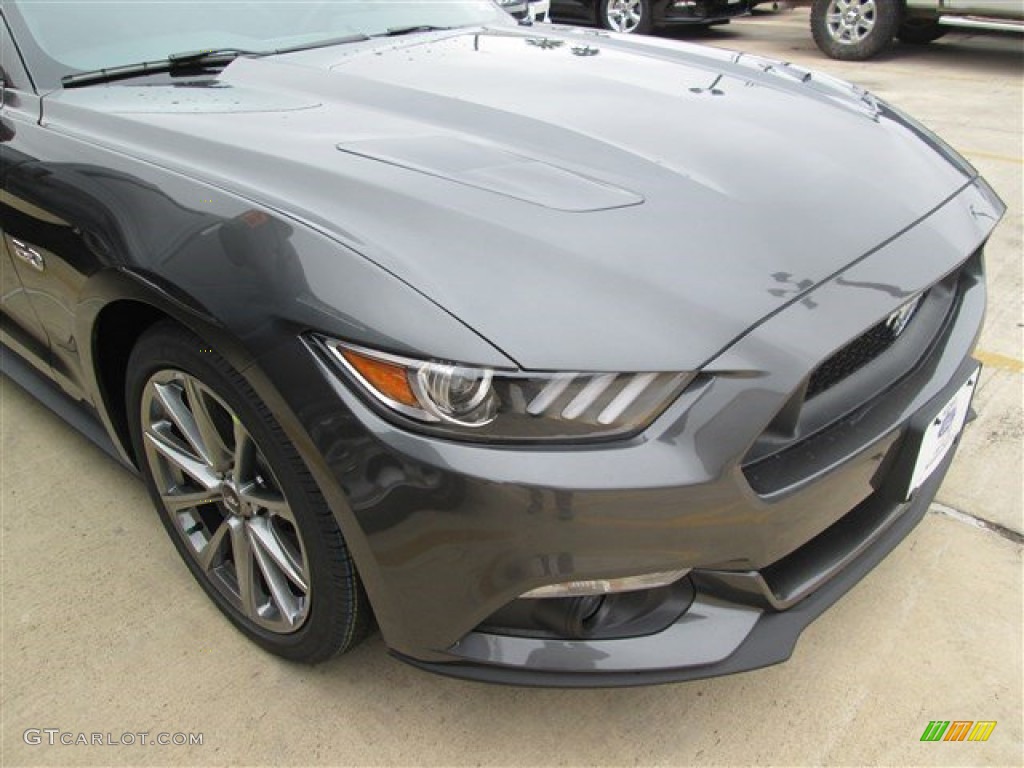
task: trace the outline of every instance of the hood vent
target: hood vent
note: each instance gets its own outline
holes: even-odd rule
[[[645,201],[641,195],[582,175],[545,162],[490,145],[456,137],[430,135],[387,139],[373,139],[348,142],[337,145],[342,152],[389,164],[544,207],[569,212],[587,212],[634,206]]]

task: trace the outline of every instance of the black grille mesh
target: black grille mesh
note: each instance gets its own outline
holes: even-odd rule
[[[875,359],[889,348],[905,329],[906,323],[901,326],[887,318],[841,349],[820,365],[811,376],[805,398],[809,399],[835,385]],[[917,307],[916,302],[912,311]]]

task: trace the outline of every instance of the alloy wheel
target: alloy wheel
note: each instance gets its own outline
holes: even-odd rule
[[[826,12],[826,23],[830,36],[836,41],[842,44],[853,45],[859,43],[869,36],[874,29],[877,18],[877,12],[875,0],[832,0]]]
[[[642,0],[609,0],[606,9],[606,17],[609,29],[623,33],[631,33],[637,30],[643,20],[643,5]]]
[[[311,592],[307,555],[292,510],[262,451],[234,412],[200,380],[179,370],[160,370],[147,380],[141,400],[143,438],[149,464],[165,511],[204,576],[245,619],[273,633],[286,634],[299,630],[309,613]]]

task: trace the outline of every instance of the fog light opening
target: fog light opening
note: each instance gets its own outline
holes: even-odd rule
[[[566,601],[545,601],[539,602],[533,614],[536,621],[559,636],[567,638],[581,638],[587,635],[605,600],[605,596],[593,596],[573,597]]]
[[[646,636],[661,632],[681,617],[693,602],[695,591],[692,581],[683,570],[664,574],[658,581],[665,582],[662,586],[618,592],[603,592],[599,594],[562,596],[549,599],[515,599],[501,607],[477,626],[477,631],[489,634],[562,640],[600,640]]]

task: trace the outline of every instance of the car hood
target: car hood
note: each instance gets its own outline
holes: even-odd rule
[[[906,229],[963,187],[971,174],[928,135],[911,126],[870,95],[832,79],[740,53],[567,29],[503,28],[453,31],[353,44],[263,59],[239,59],[206,85],[118,85],[61,91],[46,98],[45,124],[185,173],[272,207],[325,232],[420,291],[527,369],[675,369],[697,367],[764,318]]]

